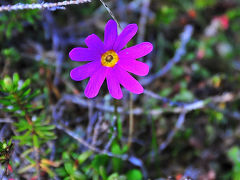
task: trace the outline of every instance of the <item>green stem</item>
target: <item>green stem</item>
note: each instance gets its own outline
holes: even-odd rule
[[[114,119],[115,117],[117,122],[117,126],[118,138],[121,139],[122,137],[122,123],[119,117],[119,114],[117,108],[118,108],[118,104],[116,99],[114,99],[114,117],[115,115]]]
[[[133,109],[133,97],[132,93],[130,93],[129,108],[130,109],[129,114],[129,130],[128,143],[128,147],[130,148],[132,141],[133,132],[134,128],[134,124]]]

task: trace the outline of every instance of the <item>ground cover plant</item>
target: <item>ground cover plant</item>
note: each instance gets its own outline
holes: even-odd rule
[[[59,1],[53,0],[16,0],[10,1],[2,0],[0,4],[0,179],[9,180],[27,179],[36,180],[44,179],[99,180],[139,180],[143,179],[160,180],[183,180],[187,179],[200,180],[240,180],[240,126],[239,122],[240,118],[240,45],[240,2],[236,0],[78,0]]]

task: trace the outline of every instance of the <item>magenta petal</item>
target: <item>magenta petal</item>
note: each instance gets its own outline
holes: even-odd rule
[[[85,79],[91,76],[95,71],[98,67],[100,67],[101,64],[100,61],[95,61],[88,63],[84,65],[77,67],[71,70],[70,75],[71,78],[76,81],[80,81]]]
[[[126,46],[127,44],[132,38],[136,33],[138,29],[138,26],[135,24],[129,24],[121,33],[118,37],[113,47],[113,49],[117,52],[119,52],[122,48]]]
[[[69,54],[70,59],[74,61],[91,61],[96,60],[101,58],[100,54],[93,50],[91,50],[88,48],[77,47],[77,48],[72,49]]]
[[[144,43],[141,43],[137,45],[124,49],[117,54],[121,57],[119,58],[123,58],[126,59],[124,58],[136,59],[140,58],[150,53],[153,49],[153,45],[151,43],[147,42],[142,42]]]
[[[109,73],[108,73],[106,78],[107,80],[107,84],[109,91],[109,92],[112,96],[113,98],[117,99],[121,99],[123,96],[119,81],[118,80],[114,73],[112,72],[114,71],[109,71]]]
[[[104,42],[105,48],[106,50],[110,50],[112,49],[114,44],[116,40],[118,35],[117,32],[117,23],[113,20],[109,20],[107,24],[106,23],[104,38]]]
[[[140,76],[144,76],[148,74],[149,70],[149,66],[145,63],[135,60],[129,59],[120,59],[118,63],[119,66],[123,68],[123,69],[127,71],[135,74]]]
[[[87,85],[84,94],[85,92],[85,94],[88,98],[92,98],[96,96],[97,96],[98,93],[104,81],[107,74],[107,68],[102,66],[90,77],[90,79]]]
[[[100,55],[104,53],[105,52],[104,49],[104,45],[100,38],[96,35],[94,34],[90,35],[85,39],[85,41],[86,45],[90,48],[88,49],[94,50],[100,54]]]
[[[114,69],[114,73],[121,85],[125,87],[128,90],[133,93],[138,94],[144,93],[143,92],[144,90],[140,83],[128,73],[120,67],[116,65]]]

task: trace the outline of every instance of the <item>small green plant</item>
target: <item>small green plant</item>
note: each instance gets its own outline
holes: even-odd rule
[[[54,166],[55,164],[41,156],[41,151],[40,147],[46,142],[55,138],[55,135],[53,131],[55,127],[54,125],[49,125],[49,123],[45,120],[44,115],[40,115],[36,113],[41,109],[41,106],[38,106],[32,103],[35,97],[40,94],[40,91],[38,90],[32,93],[30,86],[30,79],[25,81],[21,81],[18,74],[14,74],[12,78],[5,76],[0,82],[0,103],[3,107],[2,110],[9,114],[15,119],[18,119],[13,124],[16,129],[17,135],[12,138],[19,141],[19,145],[23,146],[27,146],[27,149],[23,152],[22,156],[29,161],[29,165],[20,169],[17,173],[23,173],[33,168],[36,170],[37,176],[40,176],[40,173],[42,170],[46,172],[51,176],[55,175],[47,166]],[[4,147],[4,144],[1,146]]]
[[[13,145],[11,139],[8,143],[4,141],[5,142],[0,142],[0,163],[3,164],[7,162],[9,162],[13,148]]]
[[[10,171],[12,172],[12,168],[10,164],[10,161],[14,146],[11,140],[7,142],[6,141],[0,142],[0,164],[3,165],[1,166],[5,168],[5,172],[7,175],[9,170]]]
[[[240,174],[240,148],[236,146],[232,147],[228,152],[228,156],[231,160],[233,163],[232,178],[234,180],[239,180]]]

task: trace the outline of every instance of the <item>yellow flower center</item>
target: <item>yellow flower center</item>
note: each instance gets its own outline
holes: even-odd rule
[[[114,67],[118,61],[119,59],[119,58],[116,52],[112,50],[110,50],[106,52],[101,56],[101,63],[103,66],[110,67]]]

